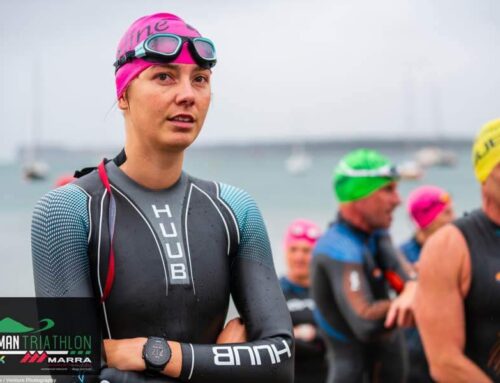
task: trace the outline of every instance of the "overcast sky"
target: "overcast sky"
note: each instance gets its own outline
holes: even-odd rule
[[[185,0],[173,1],[145,0],[0,0],[0,116],[0,158],[11,156],[16,147],[30,140],[33,125],[38,124],[42,143],[81,146],[119,145],[123,139],[122,117],[115,106],[114,72],[112,66],[117,42],[133,20],[143,15],[161,11],[176,13],[216,43],[219,59],[213,75],[213,100],[200,142],[259,141],[299,138],[434,137],[441,135],[471,138],[483,123],[500,115],[500,25],[500,2],[496,0],[269,0]]]

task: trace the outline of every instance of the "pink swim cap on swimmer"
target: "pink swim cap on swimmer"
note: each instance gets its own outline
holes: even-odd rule
[[[158,13],[151,15],[142,17],[135,21],[128,29],[121,39],[119,43],[116,55],[116,60],[129,51],[134,50],[137,45],[152,34],[169,33],[187,37],[201,37],[200,33],[177,16],[169,13]],[[116,72],[115,77],[117,97],[119,99],[123,94],[130,82],[138,76],[142,71],[156,64],[141,58],[137,58],[124,65]],[[184,43],[180,55],[172,62],[183,64],[196,64],[190,54],[186,43]]]
[[[284,240],[284,245],[286,249],[295,242],[304,240],[308,242],[309,244],[314,245],[317,241],[321,235],[321,231],[320,227],[313,222],[305,219],[296,219],[291,223],[287,229]]]
[[[407,209],[410,215],[419,228],[423,229],[430,225],[434,220],[446,207],[450,203],[451,199],[448,193],[439,187],[427,185],[428,186],[421,186],[410,193],[407,202]]]

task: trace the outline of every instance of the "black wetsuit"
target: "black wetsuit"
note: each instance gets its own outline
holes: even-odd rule
[[[477,210],[459,219],[454,223],[462,233],[467,243],[470,255],[471,269],[471,285],[464,302],[466,329],[466,335],[465,354],[495,382],[500,382],[500,227],[490,220],[482,210]]]
[[[325,356],[325,346],[323,341],[318,332],[316,336],[312,341],[307,341],[296,339],[295,344],[295,383],[322,383],[326,381],[327,367]],[[281,277],[280,282],[291,316],[293,325],[296,326],[305,324],[317,327],[313,316],[314,302],[310,296],[309,289],[298,285],[292,282],[286,277]]]
[[[325,338],[328,351],[329,372],[327,382],[332,383],[370,382],[404,382],[406,360],[401,333],[397,330],[388,330],[384,328],[385,316],[390,305],[388,284],[386,278],[391,279],[399,290],[408,278],[408,274],[403,268],[403,263],[396,253],[386,232],[382,231],[369,235],[357,229],[340,217],[319,240],[314,250],[312,265],[312,295],[316,304],[315,318]]]
[[[117,339],[138,337],[159,336],[182,343],[182,371],[179,380],[167,377],[151,378],[142,373],[124,372],[104,367],[100,377],[112,382],[200,382],[204,383],[247,382],[293,382],[293,341],[291,320],[274,269],[268,236],[260,213],[253,199],[244,191],[224,184],[196,179],[184,173],[174,186],[164,190],[152,191],[136,183],[121,171],[114,161],[106,165],[115,205],[110,207],[110,197],[95,171],[66,186],[48,193],[38,204],[34,212],[32,231],[33,263],[37,296],[102,296],[109,263],[110,236],[113,232],[116,263],[114,283],[108,299],[102,304],[104,337]],[[248,343],[233,345],[218,345],[214,344],[225,323],[230,293],[246,327]]]

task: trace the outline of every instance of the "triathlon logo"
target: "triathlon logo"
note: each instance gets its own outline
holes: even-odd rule
[[[41,301],[34,298],[0,298],[1,311],[0,316],[0,375],[78,374],[95,372],[101,357],[95,353],[100,353],[100,339],[97,332],[97,315],[94,319],[95,325],[92,324],[92,320],[81,315],[81,305],[77,306],[78,312],[73,316],[70,311],[81,298],[67,298],[63,301],[44,297]],[[44,313],[51,312],[55,315],[47,318],[44,314],[42,319],[37,319],[36,314],[38,308]],[[10,300],[8,308],[10,312],[8,316],[3,315],[7,307],[2,300]],[[16,306],[16,299],[20,300]]]

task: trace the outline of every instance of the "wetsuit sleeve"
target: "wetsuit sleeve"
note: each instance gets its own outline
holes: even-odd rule
[[[89,230],[88,198],[85,192],[74,185],[68,185],[48,192],[37,204],[32,215],[31,240],[35,291],[36,297],[93,297],[93,292],[87,253]],[[76,376],[57,376],[57,380],[63,382],[75,382],[79,380]],[[105,368],[105,362],[101,359],[101,366]]]
[[[366,277],[361,258],[357,259],[354,257],[346,257],[342,260],[336,260],[329,257],[324,257],[323,262],[323,269],[327,273],[335,298],[343,316],[348,322],[356,337],[361,341],[365,342],[376,338],[385,331],[384,324],[385,317],[390,306],[390,300],[375,300],[370,289],[369,283]]]
[[[93,293],[87,253],[89,229],[88,196],[75,185],[68,185],[49,192],[37,203],[32,217],[31,238],[33,267],[36,297],[92,297]]]
[[[250,196],[241,190],[225,185],[221,185],[221,197],[233,212],[237,222],[239,233],[239,242],[238,251],[231,261],[231,293],[236,306],[246,327],[248,342],[238,344],[204,345],[182,344],[183,354],[183,363],[181,380],[194,382],[241,383],[288,383],[293,381],[293,353],[294,348],[290,315],[274,269],[270,245],[262,217],[255,203]]]
[[[94,297],[87,252],[90,226],[90,218],[88,210],[88,197],[84,191],[74,185],[67,186],[53,190],[44,196],[37,204],[33,212],[31,232],[32,257],[35,287],[36,297]],[[100,379],[106,379],[111,382],[149,382],[142,374],[107,368],[104,359],[101,359],[101,372]],[[67,382],[79,382],[79,376],[64,376],[58,375],[56,381]],[[166,377],[161,382],[175,382]],[[100,353],[104,357],[104,349]]]

